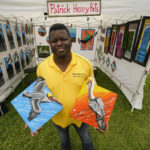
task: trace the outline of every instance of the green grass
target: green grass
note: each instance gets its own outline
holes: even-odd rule
[[[144,89],[144,93],[143,108],[142,110],[135,110],[131,113],[131,106],[128,101],[124,95],[114,83],[102,72],[98,68],[96,76],[97,83],[101,86],[110,90],[118,94],[118,97],[113,111],[109,123],[109,130],[103,134],[95,130],[91,127],[89,128],[94,144],[95,150],[150,150],[150,99],[149,101],[150,95],[150,75],[148,75]],[[38,134],[33,137],[31,137],[29,129],[25,129],[24,122],[18,114],[10,103],[10,101],[14,98],[24,89],[36,78],[34,74],[29,74],[20,84],[16,89],[9,97],[6,101],[6,105],[9,110],[9,112],[3,116],[0,116],[0,150],[60,150],[60,143],[57,131],[53,125],[51,121],[45,124]],[[70,132],[70,136],[72,144],[72,150],[82,150],[81,142],[74,128],[71,125]]]

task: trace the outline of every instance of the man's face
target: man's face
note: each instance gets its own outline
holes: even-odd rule
[[[53,53],[55,56],[61,59],[62,58],[64,58],[68,56],[68,54],[70,54],[72,44],[71,39],[66,30],[62,29],[58,30],[54,30],[51,32],[50,33],[49,37],[50,41],[50,45]]]

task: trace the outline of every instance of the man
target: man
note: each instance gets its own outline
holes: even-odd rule
[[[58,130],[61,141],[61,146],[62,150],[70,150],[70,145],[71,147],[69,136],[69,125],[73,125],[78,133],[81,139],[83,148],[85,150],[93,150],[93,146],[91,138],[88,129],[88,125],[74,119],[70,117],[70,115],[71,111],[83,83],[88,77],[93,76],[93,68],[90,62],[86,59],[76,54],[71,51],[72,44],[70,34],[66,26],[62,24],[56,24],[52,25],[49,31],[49,36],[51,49],[53,54],[43,61],[38,67],[37,72],[37,76],[40,77],[44,78],[46,81],[47,86],[55,96],[57,100],[61,102],[63,106],[63,110],[58,113],[57,115],[52,118],[54,125]]]

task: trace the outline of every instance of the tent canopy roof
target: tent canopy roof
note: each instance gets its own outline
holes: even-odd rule
[[[1,0],[0,3],[0,19],[3,20],[7,20],[5,19],[12,21],[20,23],[28,23],[32,21],[33,24],[38,25],[44,25],[49,26],[54,23],[59,22],[64,23],[70,26],[83,27],[98,27],[102,24],[104,26],[109,26],[112,24],[120,23],[124,23],[131,20],[138,19],[142,16],[148,16],[150,13],[149,5],[150,7],[150,1],[148,0],[103,0],[101,3],[101,15],[99,16],[89,16],[89,21],[87,21],[87,16],[85,17],[77,16],[79,17],[54,17],[45,19],[44,12],[47,12],[47,0]]]

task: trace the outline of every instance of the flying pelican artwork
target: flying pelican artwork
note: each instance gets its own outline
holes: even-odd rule
[[[45,85],[46,87],[46,83],[44,79],[40,78],[39,79],[38,77],[37,82],[34,86],[34,89],[32,93],[26,92],[28,91],[23,92],[23,95],[21,96],[26,97],[30,99],[31,109],[30,114],[29,112],[28,120],[30,121],[36,117],[42,110],[41,111],[40,103],[48,103],[53,102],[45,95],[44,90]]]

